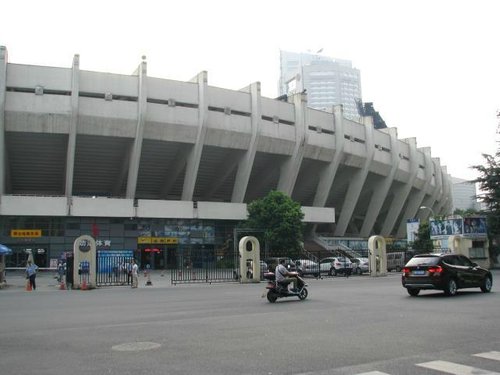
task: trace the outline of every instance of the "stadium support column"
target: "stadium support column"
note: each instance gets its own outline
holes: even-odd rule
[[[419,168],[417,156],[416,141],[415,137],[405,140],[409,145],[409,157],[410,161],[409,170],[409,177],[405,184],[394,193],[394,197],[392,201],[382,229],[381,235],[385,237],[390,236],[396,224],[397,218],[398,218],[412,188]]]
[[[344,136],[343,113],[343,109],[342,105],[335,105],[333,108],[333,113],[335,141],[335,152],[332,160],[327,167],[323,169],[320,173],[318,186],[315,195],[313,203],[313,207],[323,207],[326,205],[329,194],[333,185],[334,179],[341,161],[344,155],[344,143],[345,141]]]
[[[0,46],[0,202],[2,197],[5,193],[5,187],[6,183],[5,179],[6,169],[5,132],[5,106],[6,96],[7,54],[7,50],[5,46]]]
[[[280,176],[277,189],[278,190],[290,196],[292,196],[293,191],[302,162],[306,144],[307,144],[307,134],[306,130],[307,122],[306,117],[307,101],[307,97],[305,93],[301,93],[293,95],[293,100],[295,111],[295,145],[293,153],[281,167]]]
[[[435,206],[434,211],[437,215],[442,214],[446,215],[447,214],[451,214],[452,207],[451,190],[451,185],[452,185],[450,176],[448,175],[446,166],[443,166],[442,171],[442,190],[440,198],[439,197],[438,202]]]
[[[195,143],[187,158],[186,170],[182,194],[182,200],[188,201],[193,200],[194,191],[199,168],[201,158],[207,130],[206,125],[208,112],[207,93],[207,72],[203,71],[191,80],[198,83],[198,126]]]
[[[246,193],[256,153],[258,142],[258,138],[260,130],[261,118],[261,86],[260,82],[256,82],[249,86],[251,101],[251,130],[252,132],[250,142],[248,149],[240,161],[238,167],[232,194],[231,203],[243,203]]]
[[[139,167],[142,148],[145,120],[147,108],[147,64],[145,60],[145,56],[143,56],[143,60],[139,66],[137,71],[138,77],[138,110],[136,130],[133,147],[131,154],[129,168],[126,193],[126,199],[134,199],[136,191]]]
[[[407,220],[415,217],[418,212],[419,208],[423,205],[423,201],[427,192],[428,192],[430,184],[432,180],[432,172],[433,167],[431,157],[431,149],[428,147],[420,149],[424,154],[425,169],[424,171],[425,177],[425,181],[424,185],[421,189],[416,191],[411,194],[408,200],[408,203],[398,227],[396,236],[399,238],[403,238],[406,237],[406,228]]]
[[[434,183],[434,188],[432,194],[428,198],[424,200],[422,206],[430,207],[432,208],[437,200],[439,195],[442,190],[442,178],[440,160],[439,158],[432,158],[433,169]],[[417,212],[417,216],[422,219],[424,214],[421,210]]]
[[[72,190],[74,175],[74,166],[76,143],[76,138],[78,121],[79,103],[79,77],[80,73],[79,66],[79,55],[75,54],[73,59],[72,72],[71,103],[71,116],[69,122],[68,142],[67,146],[66,171],[65,192],[67,200],[67,208],[68,216],[71,212],[71,198],[73,194]]]
[[[364,163],[360,170],[357,171],[350,182],[344,202],[341,209],[338,223],[336,226],[334,234],[336,236],[344,236],[352,217],[360,196],[362,189],[368,175],[375,151],[373,118],[369,116],[363,117],[363,121],[365,129],[365,153],[366,155]]]
[[[360,233],[360,237],[365,238],[369,238],[377,218],[382,208],[385,198],[388,194],[393,183],[395,175],[399,167],[400,160],[399,153],[399,142],[397,138],[397,128],[380,129],[384,132],[386,131],[389,133],[391,141],[391,159],[392,163],[391,168],[387,176],[375,188],[366,213]]]

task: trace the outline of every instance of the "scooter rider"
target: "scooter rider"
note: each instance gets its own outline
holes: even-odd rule
[[[288,271],[284,264],[285,264],[286,259],[282,258],[284,259],[280,259],[279,263],[276,267],[275,272],[275,279],[278,286],[282,286],[286,289],[288,289],[288,284],[293,283],[293,291],[297,290],[297,273]]]

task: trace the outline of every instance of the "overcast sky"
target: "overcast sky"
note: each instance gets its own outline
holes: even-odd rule
[[[432,157],[438,157],[452,176],[467,179],[477,178],[477,172],[470,166],[485,163],[481,153],[494,154],[497,149],[497,112],[500,108],[500,0],[422,0],[416,1],[394,0],[254,0],[250,1],[228,0],[131,1],[99,0],[74,1],[70,0],[3,0],[1,4],[0,44],[7,47],[11,63],[70,67],[74,54],[80,54],[80,69],[131,74],[140,62],[142,54],[147,57],[149,76],[187,81],[203,70],[208,71],[208,84],[236,90],[256,81],[261,81],[263,96],[276,97],[279,74],[279,51],[314,52],[322,48],[323,54],[335,58],[351,60],[361,73],[363,101],[372,102],[389,127],[398,127],[398,138],[416,137],[418,147],[431,147]]]

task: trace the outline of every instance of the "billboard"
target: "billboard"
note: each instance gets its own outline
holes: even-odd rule
[[[464,218],[456,216],[452,218],[442,219],[430,218],[430,231],[431,239],[438,239],[453,235],[461,235],[465,237],[479,237],[486,236],[487,234],[486,217],[468,217]]]
[[[415,219],[408,219],[407,222],[407,239],[408,243],[414,243],[418,236],[419,227],[420,223],[419,219],[413,218]]]
[[[463,220],[460,216],[460,218],[440,219],[430,219],[430,232],[431,238],[436,237],[443,236],[458,235],[463,234]]]
[[[464,233],[463,231],[464,236],[487,236],[487,232],[486,217],[468,217],[463,219],[464,221]]]

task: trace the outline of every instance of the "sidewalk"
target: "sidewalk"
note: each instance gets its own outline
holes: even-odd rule
[[[139,288],[162,288],[171,286],[170,271],[165,271],[155,270],[151,272],[150,279],[152,285],[146,285],[148,278],[144,276],[144,272],[139,272]],[[58,281],[56,272],[50,271],[41,271],[37,273],[36,281],[37,291],[47,291],[60,290],[60,285]],[[6,282],[2,289],[0,287],[0,293],[4,291],[14,291],[25,290],[27,278],[26,280],[24,272],[20,271],[7,271],[6,276]],[[131,286],[104,286],[101,288],[111,288],[109,287],[126,288]]]

